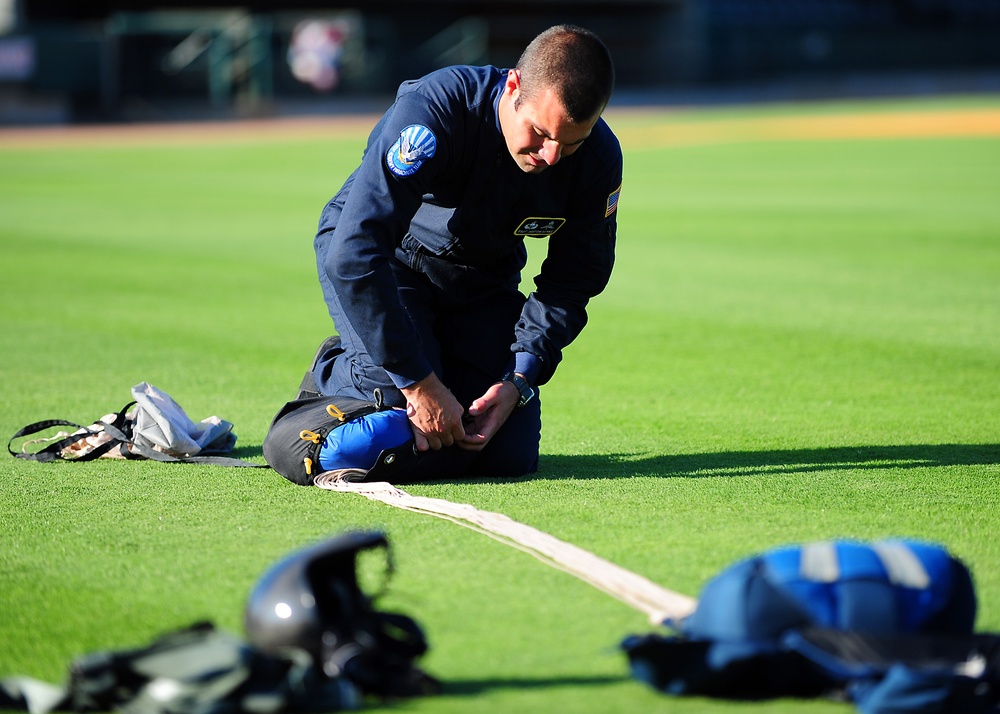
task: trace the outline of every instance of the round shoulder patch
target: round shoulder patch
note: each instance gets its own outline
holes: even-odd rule
[[[386,154],[386,164],[390,171],[397,176],[402,177],[410,176],[417,171],[426,160],[434,156],[437,142],[434,133],[427,127],[417,124],[412,124],[403,129],[395,143]]]

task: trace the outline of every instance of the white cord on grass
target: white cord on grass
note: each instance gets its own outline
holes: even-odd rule
[[[363,482],[365,471],[346,469],[321,473],[314,479],[315,485],[327,490],[357,494],[402,509],[439,517],[472,529],[532,555],[547,564],[575,576],[647,615],[652,624],[661,624],[666,620],[677,621],[691,614],[698,603],[695,599],[669,590],[587,551],[498,513],[483,511],[468,504],[458,504],[442,499],[414,496],[387,482]]]

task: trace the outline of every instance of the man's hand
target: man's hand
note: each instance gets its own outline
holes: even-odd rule
[[[407,401],[407,416],[414,434],[417,451],[438,450],[462,441],[466,436],[462,421],[463,408],[454,396],[433,372],[432,373],[419,382],[401,390]]]
[[[520,397],[518,390],[511,382],[503,381],[491,385],[484,395],[473,402],[468,411],[465,423],[465,435],[463,440],[456,443],[460,448],[476,451],[482,450],[514,411]]]

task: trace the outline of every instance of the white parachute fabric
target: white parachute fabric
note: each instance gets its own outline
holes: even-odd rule
[[[137,405],[130,416],[134,419],[132,441],[141,454],[148,448],[182,459],[205,453],[222,453],[231,449],[236,436],[232,434],[233,424],[216,416],[211,416],[197,423],[190,419],[183,409],[167,393],[145,382],[132,387],[131,394]]]
[[[530,554],[549,565],[569,573],[647,615],[651,623],[660,624],[668,619],[677,621],[693,613],[697,604],[695,599],[662,587],[641,576],[583,549],[498,513],[483,511],[469,504],[458,504],[442,499],[414,496],[387,482],[368,482],[351,480],[352,476],[364,476],[364,471],[343,470],[322,473],[314,479],[315,485],[327,490],[357,494],[402,509],[439,517],[478,531]]]

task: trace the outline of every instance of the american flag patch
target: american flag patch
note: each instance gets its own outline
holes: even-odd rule
[[[622,185],[618,185],[620,186],[610,194],[607,200],[607,204],[605,218],[609,217],[616,211],[621,191]]]

